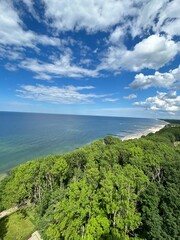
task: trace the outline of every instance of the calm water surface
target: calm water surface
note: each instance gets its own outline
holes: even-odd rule
[[[109,117],[84,116],[49,114],[22,113],[8,112],[0,112],[0,173],[6,172],[18,165],[32,159],[45,156],[49,154],[61,154],[82,146],[99,138],[102,138],[108,135],[117,135],[121,137],[133,134],[140,131],[143,131],[154,126],[161,125],[162,121],[153,119]]]

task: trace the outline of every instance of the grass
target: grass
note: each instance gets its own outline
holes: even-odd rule
[[[29,219],[25,211],[23,212],[17,212],[11,215],[0,220],[0,239],[7,240],[27,240],[36,229],[32,222]]]

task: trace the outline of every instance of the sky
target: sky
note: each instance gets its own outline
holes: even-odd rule
[[[162,118],[175,118],[180,119],[180,45],[179,41],[180,27],[180,13],[179,0],[33,0],[0,0],[0,111],[34,112],[91,115],[133,117]]]

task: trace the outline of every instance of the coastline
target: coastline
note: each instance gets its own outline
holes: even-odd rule
[[[138,139],[142,137],[143,136],[145,136],[149,134],[149,133],[153,133],[157,132],[163,128],[168,124],[170,123],[167,122],[163,122],[165,123],[160,125],[154,126],[143,131],[132,134],[126,136],[121,138],[122,141],[133,139]]]
[[[164,121],[163,121],[164,123],[151,127],[145,130],[139,131],[135,133],[131,134],[129,134],[123,137],[118,137],[123,141],[133,139],[138,139],[142,137],[143,136],[145,136],[150,133],[154,133],[165,127],[168,123],[169,124],[168,122]],[[6,177],[7,175],[8,177],[8,172],[1,172],[0,175],[0,181]],[[34,161],[32,160],[34,159],[30,160],[30,161]],[[88,143],[90,144],[93,142]]]

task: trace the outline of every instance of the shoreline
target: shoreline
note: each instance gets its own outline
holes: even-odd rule
[[[154,126],[145,130],[140,132],[140,131],[136,133],[132,134],[126,136],[121,138],[122,141],[134,139],[138,139],[142,137],[143,136],[145,136],[149,134],[149,133],[153,133],[157,132],[163,128],[168,124],[170,123],[166,122],[165,123],[160,125]]]
[[[138,139],[142,137],[143,136],[145,136],[150,133],[154,133],[165,127],[165,126],[170,123],[164,121],[164,123],[160,125],[154,126],[142,131],[139,131],[135,133],[127,135],[123,137],[118,137],[123,141],[134,139]],[[3,172],[1,173],[0,174],[0,181],[6,177],[7,175],[8,177],[8,172]],[[92,143],[91,141],[89,144]],[[32,161],[34,160],[29,160]]]

